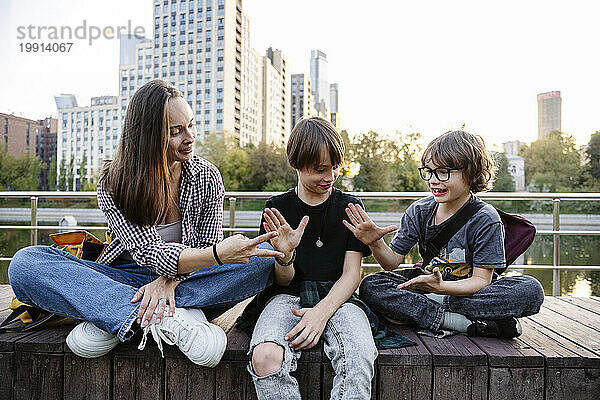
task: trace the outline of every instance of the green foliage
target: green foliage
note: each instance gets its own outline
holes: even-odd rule
[[[284,150],[280,148],[273,148],[262,142],[257,148],[249,148],[249,173],[246,177],[245,186],[247,190],[257,191],[264,190],[270,182],[280,181],[281,187],[285,186],[285,190],[295,186],[297,179],[297,175],[295,171],[289,164]]]
[[[419,176],[417,169],[419,165],[418,157],[421,150],[419,143],[421,135],[417,133],[406,135],[396,132],[395,140],[383,138],[376,132],[372,131],[360,135],[351,146],[351,160],[360,166],[359,172],[354,178],[354,188],[358,191],[420,191],[425,190],[426,186]]]
[[[74,155],[72,155],[68,166],[66,172],[66,181],[65,190],[69,190],[73,191],[74,190],[74,186],[75,164],[75,159]]]
[[[48,184],[49,190],[53,190],[52,191],[56,189],[57,181],[57,162],[56,155],[53,155],[50,162],[48,169]]]
[[[60,169],[58,181],[59,190],[62,191],[66,191],[67,189],[67,171],[66,167],[65,158],[62,158],[61,161],[60,165]]]
[[[80,181],[79,179],[80,186],[80,190],[84,191],[88,189],[89,183],[87,176],[88,169],[86,153],[84,151],[81,161],[79,165],[79,173]]]
[[[522,150],[522,155],[525,159],[525,168],[526,184],[530,185],[535,191],[542,192],[571,192],[581,189],[582,168],[579,154],[575,148],[575,141],[572,136],[562,132],[557,131],[553,131],[543,138],[531,143],[531,146],[525,146]]]
[[[4,151],[0,151],[0,187],[4,190],[37,190],[40,182],[39,174],[44,164],[38,157],[27,157],[27,156],[16,158]]]
[[[198,147],[198,154],[213,163],[221,172],[226,190],[231,191],[245,190],[250,191],[285,191],[296,184],[296,173],[289,165],[285,151],[279,148],[274,148],[263,143],[257,147],[251,146],[240,148],[234,142],[230,143],[215,135],[210,135]]]
[[[231,191],[238,191],[244,189],[244,178],[248,175],[249,169],[249,155],[243,148],[233,148],[226,153],[222,160],[220,170],[223,177],[224,184],[226,188]]]
[[[495,153],[494,158],[497,169],[496,176],[493,187],[492,191],[501,192],[511,192],[515,190],[515,184],[513,179],[508,170],[508,159],[504,153]]]
[[[587,164],[589,172],[594,179],[600,179],[600,131],[597,131],[593,134],[592,134],[586,150],[588,164]]]

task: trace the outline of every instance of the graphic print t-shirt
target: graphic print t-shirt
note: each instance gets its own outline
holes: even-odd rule
[[[505,264],[504,233],[504,227],[496,210],[490,204],[485,204],[449,241],[436,257],[424,268],[430,274],[435,266],[439,268],[445,280],[454,280],[466,278],[472,276],[472,267],[485,268],[503,268]],[[451,222],[454,216],[438,225],[431,225],[433,216],[438,206],[433,196],[430,196],[415,202],[407,209],[402,218],[398,232],[389,246],[399,254],[406,255],[417,242],[424,243],[438,232],[442,227]],[[472,196],[469,202],[483,202],[478,197]]]

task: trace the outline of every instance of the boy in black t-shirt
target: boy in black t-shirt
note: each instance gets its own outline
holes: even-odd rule
[[[341,135],[331,123],[321,118],[308,118],[298,122],[292,131],[287,147],[288,160],[299,176],[297,186],[286,193],[271,198],[267,201],[261,228],[262,232],[278,231],[279,235],[270,241],[274,248],[284,253],[286,258],[276,260],[274,296],[268,301],[257,322],[252,335],[250,352],[251,360],[248,369],[253,378],[258,398],[271,398],[300,399],[300,394],[297,381],[289,373],[295,370],[302,349],[314,347],[323,335],[325,352],[332,362],[335,373],[331,398],[341,398],[342,394],[354,398],[370,398],[371,382],[374,372],[374,362],[377,352],[366,313],[358,306],[348,301],[359,285],[362,257],[370,254],[369,247],[360,242],[342,223],[346,217],[345,208],[351,203],[361,203],[359,199],[344,193],[333,187],[343,161],[344,145]]]

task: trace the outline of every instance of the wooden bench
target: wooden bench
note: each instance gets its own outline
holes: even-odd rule
[[[523,335],[513,341],[487,338],[472,338],[462,335],[439,339],[418,335],[411,326],[390,326],[416,342],[418,346],[381,351],[376,363],[376,376],[373,382],[373,399],[570,399],[600,399],[600,298],[547,297],[540,314],[522,319]],[[142,352],[137,350],[137,340],[121,344],[106,356],[96,359],[84,359],[73,355],[65,344],[65,339],[72,326],[64,326],[21,334],[0,334],[0,399],[256,399],[251,379],[246,370],[249,337],[235,327],[229,331],[227,349],[221,363],[213,369],[196,366],[174,347],[166,345],[165,358],[161,357],[156,345],[149,346]],[[320,345],[302,354],[296,373],[304,399],[328,399],[332,384],[333,370]],[[0,318],[5,318],[11,294],[9,286],[0,286]]]

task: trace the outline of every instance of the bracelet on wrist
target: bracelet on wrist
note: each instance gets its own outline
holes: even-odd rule
[[[280,265],[281,266],[288,266],[292,264],[295,260],[296,256],[296,249],[294,249],[290,260],[286,262],[284,262],[280,259],[276,257],[275,256],[276,263]]]
[[[218,265],[223,265],[223,263],[218,256],[217,250],[216,248],[216,244],[213,244],[212,249],[214,258]]]

